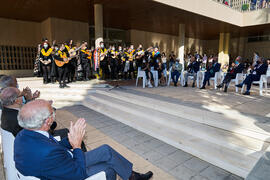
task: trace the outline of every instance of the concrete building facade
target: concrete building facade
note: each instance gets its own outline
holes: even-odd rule
[[[32,73],[33,65],[37,50],[37,45],[43,37],[47,37],[50,41],[55,40],[58,42],[62,42],[72,39],[78,43],[84,40],[89,41],[91,46],[98,45],[101,40],[108,44],[117,44],[128,45],[132,43],[136,46],[141,43],[146,48],[150,46],[158,46],[162,52],[170,53],[173,50],[183,62],[184,54],[197,52],[201,54],[218,54],[220,63],[225,64],[229,62],[229,54],[233,57],[240,55],[247,59],[251,59],[254,51],[265,57],[270,57],[270,32],[267,30],[270,26],[269,9],[260,9],[252,11],[247,11],[239,10],[240,2],[231,1],[232,5],[228,6],[214,0],[184,0],[180,1],[174,0],[139,0],[135,1],[129,0],[125,1],[117,0],[110,1],[106,0],[84,0],[80,1],[70,0],[67,1],[61,0],[54,2],[54,6],[51,6],[52,1],[48,0],[43,0],[38,2],[30,0],[21,1],[17,0],[13,2],[5,2],[0,9],[0,69],[2,73],[22,75]],[[242,3],[249,3],[249,1],[242,1]]]

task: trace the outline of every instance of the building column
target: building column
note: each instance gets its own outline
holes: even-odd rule
[[[100,46],[100,42],[104,41],[103,40],[103,5],[101,4],[94,4],[94,12],[95,28],[95,46],[98,47]]]
[[[230,37],[230,33],[220,33],[219,44],[219,49],[218,60],[220,64],[221,62],[221,67],[224,67],[225,64],[229,65],[229,53]]]
[[[185,43],[185,24],[179,24],[179,41],[178,39],[179,43],[178,56],[180,60],[180,63],[184,64],[184,55],[185,51],[184,53]]]

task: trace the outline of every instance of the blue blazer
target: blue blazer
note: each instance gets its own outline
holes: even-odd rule
[[[34,176],[43,180],[83,180],[87,178],[86,171],[85,162],[85,158],[84,154],[81,149],[74,149],[72,153],[74,157],[67,151],[72,148],[69,143],[67,137],[58,143],[37,132],[24,129],[18,133],[15,139],[14,146],[14,155],[15,165],[17,169],[21,173],[26,176]]]

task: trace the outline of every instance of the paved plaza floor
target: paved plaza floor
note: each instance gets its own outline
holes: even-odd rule
[[[170,87],[147,88],[135,87],[133,81],[116,82],[100,82],[96,81],[84,82],[79,82],[70,84],[71,88],[65,89],[59,89],[57,84],[43,85],[41,78],[20,78],[19,82],[20,88],[28,86],[33,90],[37,89],[41,91],[41,98],[48,99],[52,99],[57,110],[56,119],[58,123],[58,128],[68,128],[71,120],[73,121],[81,117],[85,118],[87,122],[85,142],[88,150],[93,149],[103,144],[108,144],[118,151],[134,164],[134,169],[141,172],[146,172],[151,169],[154,173],[153,180],[169,180],[173,179],[188,180],[240,180],[242,178],[198,158],[148,134],[138,130],[138,128],[129,126],[106,115],[102,114],[94,109],[83,105],[89,95],[97,90],[104,89],[111,89],[111,91],[127,91],[135,95],[151,98],[165,102],[169,102],[211,112],[213,112],[227,116],[239,116],[239,118],[251,118],[264,120],[268,118],[270,113],[270,98],[269,94],[265,96],[259,96],[256,86],[252,92],[252,96],[244,96],[234,92],[232,87],[227,94],[214,89],[200,90],[196,88]],[[0,165],[0,180],[3,172]],[[259,127],[263,128],[270,133],[268,127]],[[120,85],[120,87],[112,88],[116,85]],[[109,86],[101,83],[107,83],[111,86]]]

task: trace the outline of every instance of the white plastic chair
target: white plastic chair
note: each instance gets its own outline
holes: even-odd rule
[[[181,75],[179,76],[181,85],[184,86],[184,75],[183,77],[184,71],[184,65],[182,65],[183,69],[182,67]],[[172,81],[171,73],[172,71],[172,67],[170,67],[169,72],[169,78],[168,76],[167,86],[170,86],[170,84]]]
[[[210,78],[210,81],[214,81],[214,88],[217,89],[218,82],[219,83],[222,79],[222,72],[220,71],[218,72],[216,72],[214,77]]]
[[[4,161],[4,167],[6,176],[6,180],[12,180],[17,179],[15,171],[16,173],[15,163],[13,157],[14,151],[13,153],[14,146],[14,142],[15,138],[12,133],[9,132],[1,128],[2,145],[3,149]]]
[[[143,88],[145,88],[146,82],[146,74],[144,70],[143,72],[139,66],[138,69],[136,81],[136,85],[137,87],[139,78],[143,78]]]
[[[196,78],[197,89],[198,88],[200,87],[199,75],[200,73],[198,70]],[[194,76],[188,76],[188,80],[189,79],[193,80],[194,78]],[[183,84],[187,83],[185,81],[184,74],[183,76]],[[182,74],[187,73],[187,71],[186,71]]]
[[[102,171],[98,173],[90,177],[89,177],[86,179],[84,180],[106,180],[106,173],[103,171]],[[23,176],[17,169],[17,180],[39,180],[41,179],[31,176]]]
[[[243,73],[238,73],[237,72],[236,77],[235,79],[231,79],[230,84],[229,82],[229,86],[231,83],[235,83],[235,85],[239,84],[244,80],[244,76]],[[235,91],[238,92],[238,87],[235,86]],[[224,75],[223,78],[224,80]]]
[[[253,81],[253,84],[259,84],[259,88],[260,96],[263,96],[263,83],[265,86],[265,93],[267,93],[267,75],[261,75],[260,80],[258,81]],[[246,85],[244,83],[241,90],[241,93],[243,93]]]

